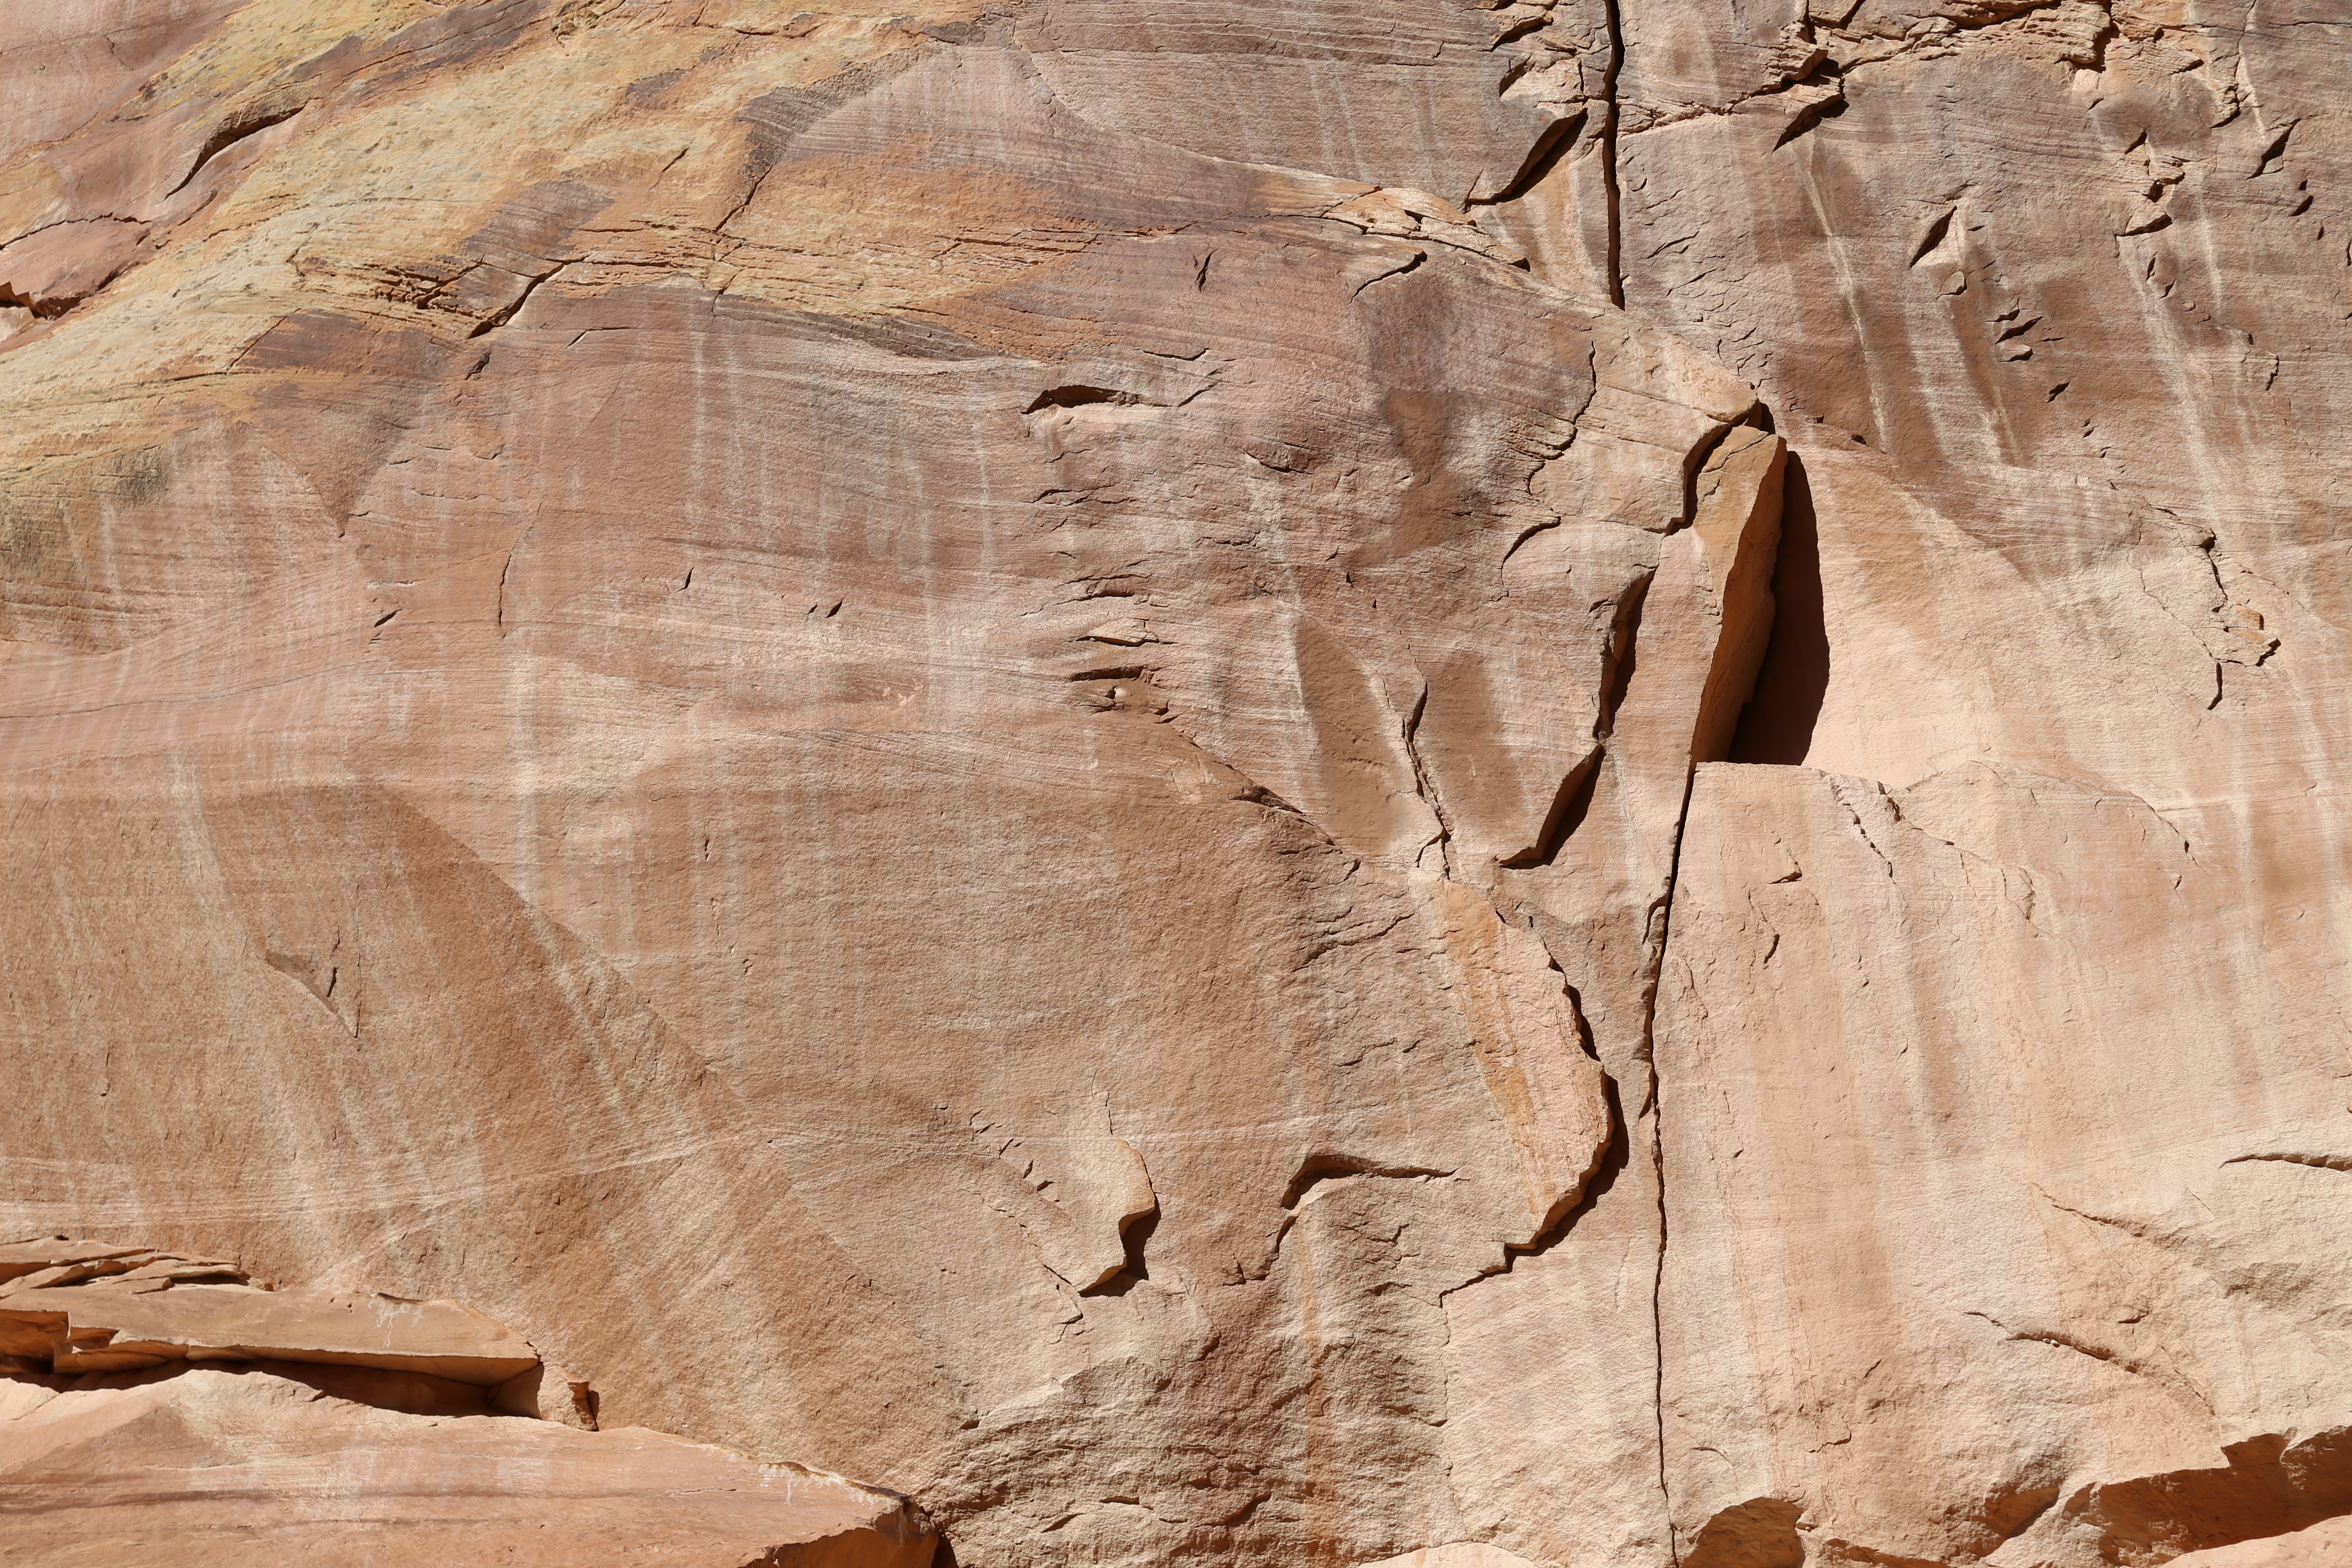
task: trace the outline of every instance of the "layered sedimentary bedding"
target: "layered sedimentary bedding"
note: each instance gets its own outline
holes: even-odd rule
[[[11,22],[0,72],[0,1555],[114,1563],[105,1531],[226,1556],[250,1515],[325,1561],[571,1550],[541,1526],[642,1519],[651,1562],[927,1563],[933,1524],[966,1566],[1213,1560],[1419,1568],[2294,1565],[2352,1550],[2348,997],[2352,484],[2352,16],[2313,0],[1883,0],[1758,9],[1703,0],[72,0]]]
[[[827,1568],[928,1568],[938,1550],[929,1521],[904,1499],[829,1476],[641,1429],[597,1431],[593,1393],[502,1326],[454,1302],[272,1288],[224,1263],[58,1237],[0,1245],[0,1542],[23,1568],[164,1561],[189,1565],[329,1561],[337,1564],[648,1563],[677,1568],[743,1568],[752,1563]]]

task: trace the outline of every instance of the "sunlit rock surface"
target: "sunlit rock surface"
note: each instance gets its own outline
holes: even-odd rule
[[[599,1432],[593,1388],[548,1363],[512,1331],[456,1302],[271,1287],[225,1263],[58,1236],[0,1245],[0,1537],[8,1563],[32,1568],[157,1561],[237,1568],[257,1562],[577,1563],[620,1552],[629,1562],[700,1568],[793,1563],[803,1568],[928,1568],[939,1548],[929,1521],[903,1497],[642,1428]]]
[[[470,1415],[433,1429],[594,1469],[623,1426],[850,1476],[918,1500],[964,1563],[1399,1563],[1419,1568],[2299,1564],[2352,1506],[2347,985],[2352,364],[2352,17],[2316,0],[1794,5],[1560,0],[918,0],[914,10],[728,0],[69,0],[15,22],[0,67],[0,1236],[135,1237],[146,1262],[0,1285],[0,1351],[144,1429],[257,1434],[303,1400],[320,1476],[371,1452],[478,1473],[359,1384],[429,1376],[542,1422]],[[47,1447],[44,1488],[202,1462],[257,1499],[274,1473],[230,1435],[216,1450]],[[472,1376],[347,1331],[386,1300],[463,1305]],[[521,1479],[465,1491],[488,1531],[562,1491]]]

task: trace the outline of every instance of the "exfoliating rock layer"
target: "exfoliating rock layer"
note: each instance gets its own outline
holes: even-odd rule
[[[220,1262],[54,1236],[0,1246],[0,1545],[9,1564],[36,1568],[168,1562],[181,1568],[230,1568],[292,1562],[402,1568],[419,1563],[569,1565],[606,1561],[682,1568],[930,1568],[939,1548],[928,1519],[903,1498],[834,1477],[642,1429],[597,1430],[593,1389],[545,1363],[512,1331],[454,1302],[273,1288]]]

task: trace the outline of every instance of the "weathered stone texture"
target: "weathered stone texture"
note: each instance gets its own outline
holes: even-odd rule
[[[0,1540],[9,1563],[33,1568],[159,1561],[198,1565],[261,1562],[572,1563],[610,1555],[683,1568],[792,1564],[803,1568],[928,1568],[939,1546],[929,1520],[905,1499],[836,1478],[637,1428],[598,1432],[593,1392],[505,1327],[455,1302],[271,1287],[223,1262],[51,1236],[0,1246]]]
[[[589,1433],[550,1423],[481,1414],[380,1408],[362,1392],[295,1365],[259,1364],[89,1377],[0,1421],[0,1516],[11,1562],[31,1568],[163,1560],[197,1568],[268,1562],[322,1561],[373,1567],[420,1562],[561,1564],[614,1558],[672,1568],[926,1568],[937,1543],[899,1500],[845,1481],[635,1428]]]
[[[1462,1568],[2300,1563],[2352,1501],[2341,1318],[2351,868],[2338,779],[2352,728],[2349,17],[2316,0],[1883,0],[1758,9],[1706,0],[67,0],[8,40],[0,104],[0,1232],[131,1237],[236,1268],[148,1293],[111,1273],[0,1294],[90,1293],[14,1354],[138,1356],[67,1400],[264,1446],[302,1336],[277,1315],[394,1292],[509,1326],[535,1380],[464,1431],[552,1457],[617,1454],[559,1423],[593,1380],[595,1418],[851,1475],[919,1498],[969,1566],[1177,1559]],[[308,1449],[465,1468],[406,1412],[348,1398]],[[252,1497],[259,1448],[227,1437],[211,1459]],[[170,1374],[193,1346],[269,1365]]]

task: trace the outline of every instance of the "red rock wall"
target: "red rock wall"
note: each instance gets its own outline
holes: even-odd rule
[[[2135,1565],[2326,1526],[2346,1492],[2347,973],[2345,419],[2352,396],[2347,18],[2313,0],[1733,9],[1699,0],[937,3],[913,12],[733,0],[73,0],[0,55],[0,1226],[227,1257],[279,1279],[467,1301],[595,1384],[604,1426],[647,1425],[914,1493],[970,1565],[1216,1558],[1264,1563]]]

